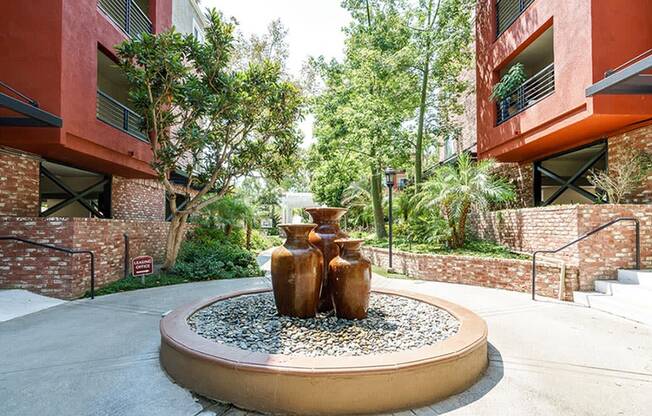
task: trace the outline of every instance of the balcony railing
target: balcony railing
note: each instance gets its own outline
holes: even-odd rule
[[[551,63],[526,81],[512,92],[507,98],[497,102],[497,124],[500,124],[517,114],[534,105],[541,100],[554,92],[555,88],[554,75],[554,63]]]
[[[534,0],[497,0],[496,7],[497,36],[499,36],[512,25],[517,18],[523,13]]]
[[[136,138],[144,141],[148,141],[148,137],[141,129],[143,122],[142,118],[124,105],[102,91],[97,90],[97,118],[102,121],[131,135]]]
[[[133,0],[98,0],[98,4],[101,10],[105,12],[125,33],[132,37],[137,36],[143,33],[152,33],[152,24],[147,16]]]

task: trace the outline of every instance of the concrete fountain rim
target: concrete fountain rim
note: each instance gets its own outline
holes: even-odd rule
[[[176,309],[163,318],[160,323],[161,343],[191,358],[210,362],[226,368],[291,375],[309,374],[313,376],[338,374],[348,375],[390,372],[459,360],[481,348],[487,347],[487,326],[484,320],[471,311],[459,305],[439,298],[410,291],[379,288],[371,289],[375,293],[404,297],[427,303],[447,311],[459,321],[460,327],[456,334],[442,341],[416,349],[397,352],[352,356],[326,356],[310,357],[298,355],[271,354],[246,350],[233,346],[216,342],[205,338],[193,331],[188,323],[188,318],[198,311],[214,303],[236,297],[269,292],[272,289],[239,290],[195,301]]]

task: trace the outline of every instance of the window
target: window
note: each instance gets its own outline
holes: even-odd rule
[[[88,171],[48,161],[43,161],[40,167],[39,193],[40,197],[40,217],[82,217],[111,218],[111,176]]]
[[[193,25],[192,23],[193,29],[193,35],[199,42],[203,43],[204,41],[204,34],[203,30],[200,26],[195,18],[193,18]]]
[[[534,163],[534,193],[535,205],[540,206],[555,204],[569,204],[592,203],[597,202],[599,191],[587,180],[591,170],[607,170],[607,144],[604,140],[595,143],[544,159]]]
[[[456,154],[456,139],[453,137],[449,137],[445,140],[444,151],[444,158],[447,159],[451,157]]]

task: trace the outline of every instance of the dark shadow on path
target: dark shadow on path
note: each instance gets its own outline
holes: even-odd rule
[[[468,405],[480,399],[488,393],[500,382],[504,375],[504,370],[502,356],[498,350],[489,342],[488,347],[489,365],[483,377],[470,388],[462,393],[452,396],[445,400],[429,406],[438,414],[442,414]]]

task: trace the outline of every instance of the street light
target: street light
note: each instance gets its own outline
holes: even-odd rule
[[[395,182],[396,172],[393,168],[386,168],[384,174],[385,172],[385,183],[388,189],[389,195],[389,213],[388,218],[389,222],[388,247],[389,261],[389,265],[388,272],[393,272],[392,255],[393,231],[392,201],[392,193]]]

